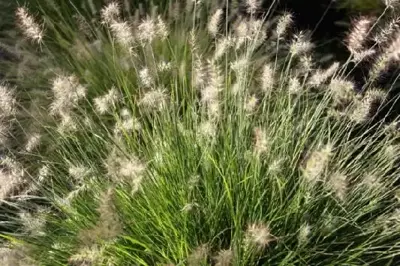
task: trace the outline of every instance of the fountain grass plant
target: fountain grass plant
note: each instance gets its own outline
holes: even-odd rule
[[[392,104],[385,91],[374,87],[374,82],[388,65],[398,60],[397,31],[389,32],[387,44],[365,47],[366,40],[373,37],[377,23],[360,19],[356,22],[347,42],[353,56],[344,64],[333,62],[329,67],[320,68],[312,53],[313,45],[303,32],[294,32],[291,14],[258,16],[258,1],[247,1],[248,17],[235,17],[224,9],[213,9],[208,1],[189,1],[186,5],[161,15],[155,12],[130,18],[123,15],[123,5],[111,1],[91,20],[76,20],[79,29],[53,17],[33,15],[23,6],[16,10],[21,29],[43,60],[31,74],[16,80],[18,90],[6,84],[0,87],[3,125],[10,121],[20,136],[17,147],[9,148],[3,159],[1,194],[3,202],[13,207],[15,212],[6,224],[18,229],[1,235],[6,242],[0,251],[4,265],[335,265],[394,264],[400,254],[399,152],[397,120],[390,123],[377,117],[381,109]],[[356,92],[351,77],[352,67],[367,57],[377,60],[361,93]],[[14,183],[20,188],[11,203],[9,197],[15,189]]]

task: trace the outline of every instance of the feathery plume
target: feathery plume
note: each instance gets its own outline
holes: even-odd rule
[[[57,130],[60,134],[64,135],[64,134],[76,132],[78,130],[78,126],[77,119],[76,115],[75,115],[71,113],[65,113],[61,114],[61,121],[59,125],[58,126]]]
[[[168,27],[167,26],[161,17],[162,16],[158,16],[157,18],[156,31],[156,35],[161,39],[159,40],[164,40],[168,37],[169,33]]]
[[[262,223],[254,223],[249,225],[245,233],[245,244],[249,247],[253,247],[260,251],[264,249],[272,242],[276,240],[276,238],[272,235],[268,226]]]
[[[36,236],[44,235],[45,218],[44,215],[46,214],[46,210],[42,209],[39,209],[35,215],[31,213],[24,211],[20,213],[19,214],[19,219],[23,226],[24,231],[30,235],[31,236],[35,235]]]
[[[24,7],[20,7],[18,8],[17,9],[16,14],[18,21],[19,26],[23,31],[26,37],[38,43],[41,43],[43,39],[44,35],[43,34],[43,25],[39,25],[35,20],[33,16],[30,15],[28,10]]]
[[[253,151],[254,153],[257,157],[263,154],[268,151],[269,142],[267,138],[267,135],[265,131],[259,127],[255,127],[257,128],[254,128],[254,144]]]
[[[231,249],[228,249],[224,250],[220,250],[216,256],[214,257],[215,261],[215,266],[231,266],[233,263],[233,252]]]
[[[226,36],[220,39],[219,39],[216,45],[215,51],[213,59],[216,60],[217,60],[227,53],[228,49],[234,45],[235,41],[234,37],[230,36]]]
[[[133,43],[134,43],[135,40],[132,28],[127,21],[123,22],[113,21],[112,22],[109,26],[110,29],[117,42],[124,47],[130,50]]]
[[[296,77],[292,77],[289,79],[288,90],[289,94],[298,94],[302,91],[302,87],[300,82],[298,78]]]
[[[15,115],[16,111],[16,102],[14,90],[4,84],[0,84],[0,110],[1,112],[0,117],[4,117],[11,116]]]
[[[306,223],[307,224],[303,224],[300,228],[298,236],[298,241],[300,245],[304,245],[308,243],[309,242],[309,238],[311,231],[311,226]]]
[[[157,110],[159,111],[166,107],[167,103],[167,95],[164,89],[158,89],[154,90],[151,90],[145,93],[143,97],[140,99],[139,104],[141,106],[148,110]]]
[[[273,88],[275,84],[274,74],[274,69],[272,65],[268,63],[264,65],[262,74],[261,79],[261,90],[265,93],[270,93]]]
[[[81,164],[76,164],[78,165],[72,164],[69,165],[68,171],[69,175],[74,178],[74,180],[81,182],[82,182],[87,175],[91,173],[91,170],[83,165]]]
[[[373,89],[367,91],[362,100],[357,100],[354,105],[353,111],[350,115],[350,120],[358,124],[366,122],[369,118],[373,109],[377,105],[381,104],[386,98],[386,94],[384,91],[377,89]]]
[[[203,265],[207,260],[209,251],[209,247],[205,244],[199,246],[195,249],[193,251],[189,256],[187,262],[188,262],[188,266],[194,266]]]
[[[392,19],[381,28],[373,38],[374,41],[378,44],[382,44],[388,42],[391,38],[393,34],[399,30],[400,17],[397,17],[393,19]]]
[[[348,183],[346,175],[343,175],[345,174],[339,172],[335,172],[330,178],[329,180],[329,184],[331,188],[335,194],[337,198],[343,201],[345,198],[348,187]]]
[[[104,251],[104,249],[102,246],[101,248],[97,245],[91,245],[89,246],[85,246],[81,248],[78,252],[69,257],[68,262],[72,265],[81,265],[79,266],[88,265],[95,265],[101,261],[102,259],[102,255]]]
[[[364,44],[368,36],[369,30],[372,23],[372,19],[365,17],[361,17],[359,18],[353,22],[352,30],[350,32],[347,37],[347,47],[349,51],[353,54],[356,54],[362,51],[363,49]]]
[[[300,34],[295,35],[290,46],[290,54],[293,56],[299,56],[305,54],[307,54],[313,47],[313,45],[306,36],[303,32],[298,33]]]
[[[41,139],[41,134],[40,134],[36,132],[30,132],[27,137],[27,141],[25,145],[25,151],[30,152],[31,152],[39,146]]]
[[[157,27],[153,19],[149,18],[147,18],[140,23],[138,27],[138,38],[143,44],[148,43],[150,43],[156,38],[157,34]]]
[[[105,24],[110,24],[119,20],[120,16],[120,7],[118,2],[114,1],[102,8],[101,13],[102,23]]]
[[[214,121],[210,120],[209,120],[202,122],[199,126],[199,132],[198,130],[199,135],[205,139],[206,140],[212,140],[215,138],[217,131],[217,129]]]
[[[382,185],[380,178],[379,178],[374,174],[368,174],[364,176],[363,175],[361,182],[361,184],[365,186],[367,189],[371,191],[376,190],[382,188],[383,183]]]
[[[355,97],[355,93],[354,86],[353,82],[346,80],[337,78],[333,78],[330,83],[329,85],[329,89],[332,95],[332,97],[335,102],[335,103],[342,104],[347,104],[351,102]]]
[[[222,19],[223,11],[222,9],[217,9],[215,13],[212,15],[208,24],[208,32],[212,35],[210,36],[216,37],[218,33],[220,24]]]
[[[142,84],[146,87],[150,87],[152,86],[154,82],[153,79],[150,74],[148,68],[143,68],[143,69],[139,71],[139,77]]]
[[[50,114],[55,115],[63,116],[67,117],[67,115],[78,103],[82,99],[86,97],[86,88],[79,84],[78,80],[74,75],[66,76],[61,75],[53,80],[52,89],[54,95],[54,99],[50,107]]]
[[[250,14],[252,14],[256,13],[259,9],[261,5],[261,4],[260,0],[246,0],[247,12]]]
[[[113,86],[105,95],[97,97],[94,100],[95,109],[100,115],[104,114],[108,112],[113,108],[114,108],[119,99],[119,93],[117,89]]]
[[[12,196],[24,182],[22,176],[18,171],[12,170],[0,169],[0,201],[5,200],[10,196]]]
[[[305,178],[309,183],[314,184],[318,181],[322,180],[324,172],[327,166],[332,155],[332,150],[333,148],[331,144],[326,144],[325,146],[319,149],[312,151],[305,161],[301,169]]]
[[[245,104],[244,108],[247,113],[250,114],[254,112],[257,106],[258,100],[256,96],[255,95],[251,95],[247,100],[247,102]]]
[[[276,28],[276,34],[279,40],[280,39],[281,39],[285,34],[290,27],[293,22],[293,17],[291,13],[286,13],[279,17],[279,19]]]
[[[123,133],[128,134],[132,133],[134,131],[140,130],[142,127],[139,121],[134,117],[132,115],[130,111],[124,108],[121,112],[120,117],[121,115],[121,120],[117,122],[114,129],[114,134],[116,138],[120,137]]]
[[[81,231],[79,236],[82,242],[89,246],[97,242],[99,239],[104,240],[111,240],[118,236],[122,231],[122,226],[117,213],[113,202],[114,200],[114,188],[110,187],[99,196],[99,204],[97,210],[100,216],[95,226],[90,229]]]
[[[105,163],[106,168],[109,176],[113,178],[116,183],[125,182],[129,184],[133,185],[133,192],[135,192],[139,189],[146,167],[137,157],[133,156],[129,158],[118,156],[114,150],[108,157]]]
[[[312,86],[317,87],[321,85],[332,76],[334,75],[339,68],[340,64],[338,62],[334,62],[328,69],[324,70],[317,70],[310,78],[308,82],[308,84]]]

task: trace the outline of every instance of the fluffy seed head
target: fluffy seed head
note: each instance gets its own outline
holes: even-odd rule
[[[338,199],[343,201],[345,198],[348,187],[348,183],[346,175],[340,172],[336,172],[330,177],[329,182],[329,184],[332,190],[335,194],[335,195]]]
[[[207,260],[209,251],[209,247],[205,244],[199,246],[195,249],[193,251],[189,256],[187,262],[188,260],[188,266],[191,266],[204,265],[204,264]]]
[[[16,112],[16,107],[15,109],[16,103],[16,98],[15,100],[14,90],[4,84],[0,84],[0,110],[1,112],[0,117],[2,117],[13,116]]]
[[[313,151],[306,159],[302,168],[303,175],[308,182],[314,185],[317,181],[322,180],[323,175],[326,168],[332,155],[332,150],[333,148],[331,144],[328,144],[323,147],[319,149]]]
[[[110,111],[113,107],[114,108],[119,99],[119,94],[117,89],[113,86],[105,95],[97,97],[94,99],[94,103],[96,111],[101,115],[106,113]]]
[[[249,14],[253,14],[258,11],[261,5],[261,1],[259,0],[246,0],[247,11]]]
[[[270,93],[271,91],[274,87],[275,84],[274,73],[275,75],[273,67],[271,64],[268,63],[264,65],[262,74],[261,79],[261,90],[265,93]]]
[[[81,231],[79,236],[81,241],[87,245],[91,245],[101,240],[109,241],[121,234],[122,228],[116,209],[114,205],[114,190],[111,186],[99,196],[99,204],[97,210],[100,216],[95,226],[87,230]]]
[[[159,40],[164,40],[168,37],[169,33],[168,27],[167,26],[161,17],[162,16],[158,16],[157,18],[156,31],[157,36],[161,39]]]
[[[336,73],[336,72],[339,68],[340,64],[338,62],[334,62],[328,69],[324,70],[317,70],[310,78],[308,82],[309,85],[317,87],[324,83],[327,80]]]
[[[265,131],[261,128],[260,127],[256,127],[254,130],[254,144],[253,151],[256,156],[259,156],[263,154],[268,151],[269,142]]]
[[[250,114],[254,112],[257,106],[258,100],[256,96],[255,95],[251,95],[248,99],[246,103],[244,108],[246,112]]]
[[[367,36],[369,32],[370,27],[373,21],[369,18],[365,17],[360,17],[360,18],[353,22],[353,26],[347,38],[347,46],[350,52],[354,54],[355,54],[363,50],[363,46],[367,38]]]
[[[293,17],[291,13],[285,13],[279,18],[276,29],[276,33],[279,39],[283,37],[293,22]]]
[[[139,77],[142,84],[146,87],[151,87],[153,84],[153,78],[151,77],[150,72],[148,68],[143,68],[143,69],[139,71]]]
[[[53,80],[52,90],[54,95],[54,99],[50,107],[50,112],[54,115],[58,115],[67,117],[67,115],[78,103],[82,99],[86,97],[86,88],[79,84],[78,80],[74,75],[66,76],[60,75]]]
[[[167,101],[167,95],[164,89],[157,89],[155,90],[151,90],[145,93],[143,97],[140,99],[139,104],[141,106],[148,110],[161,110],[166,107]]]
[[[101,13],[102,23],[106,24],[110,24],[113,22],[119,21],[118,20],[120,16],[120,7],[118,3],[118,2],[115,1],[108,4],[108,5],[102,8]]]
[[[23,182],[23,180],[21,174],[16,171],[1,169],[0,172],[0,201],[5,200],[10,196],[11,196],[16,192]]]
[[[71,164],[68,170],[69,175],[75,179],[77,181],[83,181],[83,180],[91,171],[90,169],[80,164],[74,165],[76,164]]]
[[[388,42],[394,33],[398,31],[399,29],[400,18],[398,17],[396,17],[385,24],[372,39],[378,44],[382,44]]]
[[[313,47],[313,45],[309,40],[304,34],[304,33],[301,32],[297,35],[295,35],[293,40],[290,46],[290,52],[292,56],[299,56],[308,53]]]
[[[40,134],[36,132],[31,132],[27,137],[27,141],[25,145],[25,151],[30,152],[31,152],[40,145],[41,136]]]
[[[329,89],[332,95],[332,97],[335,102],[340,104],[347,103],[351,102],[355,97],[354,84],[350,81],[342,79],[341,79],[336,78],[332,79],[329,85]]]
[[[380,104],[384,101],[386,97],[386,93],[384,91],[377,89],[371,89],[373,90],[368,90],[362,100],[359,100],[355,101],[354,106],[352,112],[349,117],[351,121],[352,121],[358,124],[366,122],[369,118],[374,107],[375,107]]]
[[[254,223],[249,225],[245,233],[246,237],[245,238],[245,242],[246,244],[259,250],[262,250],[266,248],[269,244],[275,240],[275,237],[272,235],[268,226],[262,223]]]
[[[38,43],[41,43],[43,39],[43,25],[38,24],[35,20],[33,16],[30,15],[28,10],[24,7],[19,7],[16,12],[16,14],[19,24],[19,26],[23,31],[26,37]]]
[[[199,132],[200,136],[207,140],[211,140],[215,138],[217,129],[214,121],[208,120],[203,122],[199,125]]]
[[[311,226],[306,223],[307,224],[303,224],[300,228],[298,236],[298,241],[300,245],[303,245],[308,243],[309,241],[309,236],[311,232]]]
[[[228,49],[234,45],[235,41],[235,39],[231,36],[227,36],[220,39],[219,39],[216,45],[216,47],[213,60],[217,60],[227,53]]]
[[[123,22],[113,21],[109,26],[112,33],[118,43],[122,46],[128,49],[130,49],[135,40],[132,29],[128,22]]]
[[[296,77],[291,77],[289,81],[288,88],[289,95],[290,94],[297,94],[301,92],[302,91],[302,87],[300,82],[298,78]]]
[[[215,266],[231,266],[233,263],[233,251],[230,249],[226,249],[228,250],[220,250],[218,253],[215,257]]]
[[[223,11],[222,9],[217,9],[215,13],[212,15],[208,24],[208,32],[212,35],[210,36],[216,37],[218,33],[220,24],[222,19]]]

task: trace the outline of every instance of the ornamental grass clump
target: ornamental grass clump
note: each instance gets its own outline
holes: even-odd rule
[[[397,260],[400,252],[399,141],[396,126],[387,127],[385,119],[376,119],[382,108],[391,104],[384,89],[375,87],[376,71],[368,79],[361,91],[355,91],[352,76],[354,57],[368,47],[365,38],[374,38],[376,22],[356,21],[355,31],[363,30],[361,35],[349,34],[348,45],[352,55],[346,63],[333,62],[321,67],[312,52],[313,44],[305,33],[294,31],[292,16],[286,13],[275,19],[271,13],[260,17],[259,1],[247,1],[248,16],[227,20],[232,10],[218,7],[211,1],[189,1],[188,6],[178,6],[174,12],[157,13],[157,8],[146,14],[138,10],[136,18],[118,2],[111,2],[87,22],[96,38],[88,37],[67,23],[58,28],[49,13],[45,13],[44,26],[37,26],[41,50],[47,71],[36,70],[37,77],[27,76],[22,85],[20,96],[14,100],[12,89],[4,92],[11,100],[2,109],[17,105],[22,115],[15,115],[20,129],[27,131],[26,123],[30,121],[41,135],[26,132],[28,142],[7,151],[0,187],[2,201],[13,206],[16,214],[9,217],[8,223],[17,230],[3,233],[5,261],[27,260],[34,265],[327,265],[390,264]],[[390,43],[376,50],[376,60],[384,58],[387,65],[396,60]],[[19,177],[26,181],[13,196],[19,201],[10,201],[9,188]],[[30,40],[33,35],[23,23],[22,29]]]

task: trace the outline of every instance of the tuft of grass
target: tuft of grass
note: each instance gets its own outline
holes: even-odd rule
[[[368,24],[368,29],[357,27],[349,35],[352,41],[348,43],[352,55],[347,62],[321,67],[312,52],[313,45],[304,32],[294,32],[290,13],[276,18],[271,14],[261,15],[254,2],[248,1],[248,17],[234,17],[230,7],[217,7],[213,1],[191,1],[179,7],[171,1],[167,12],[159,13],[155,6],[146,14],[113,1],[87,18],[76,13],[78,20],[70,21],[72,15],[51,16],[44,7],[36,15],[23,6],[18,12],[28,19],[19,25],[29,39],[23,46],[43,61],[24,78],[10,78],[20,89],[13,95],[9,84],[1,87],[7,97],[0,97],[0,107],[7,115],[1,117],[4,125],[12,125],[12,139],[19,141],[5,150],[0,177],[17,183],[18,193],[6,192],[1,200],[13,208],[6,224],[15,231],[1,234],[7,245],[1,252],[4,261],[22,260],[39,265],[331,265],[390,264],[397,260],[400,250],[398,168],[399,134],[396,120],[390,123],[379,116],[395,99],[387,98],[388,92],[374,86],[374,82],[398,57],[389,37],[386,45],[367,46],[367,39],[375,37],[378,21]],[[361,92],[357,92],[351,78],[353,67],[372,55],[376,62]],[[395,44],[398,32],[392,32]],[[7,188],[1,180],[1,191]]]

